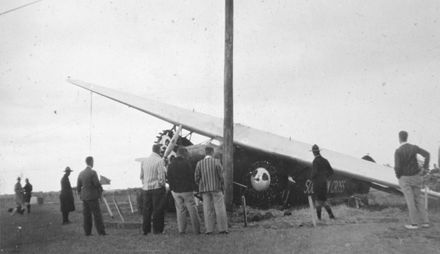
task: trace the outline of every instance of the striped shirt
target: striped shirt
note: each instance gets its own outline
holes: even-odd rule
[[[210,156],[206,156],[205,158],[198,162],[196,167],[195,174],[195,181],[199,187],[199,192],[223,191],[224,182],[223,175],[223,169],[221,164],[219,160],[214,158]]]
[[[141,171],[140,178],[143,184],[142,190],[151,190],[160,188],[165,186],[166,169],[164,165],[163,159],[157,153],[153,153],[141,163]]]

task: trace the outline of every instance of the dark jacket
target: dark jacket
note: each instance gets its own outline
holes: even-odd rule
[[[28,184],[27,182],[23,188],[24,192],[24,198],[25,202],[30,202],[31,197],[32,193],[32,189],[33,189],[32,185],[28,182]]]
[[[313,160],[311,176],[311,178],[314,183],[317,182],[326,182],[328,177],[329,177],[333,174],[333,170],[330,164],[327,159],[326,159],[320,155]]]
[[[328,160],[319,155],[313,160],[312,170],[311,174],[311,178],[313,182],[313,189],[315,198],[320,201],[326,201],[327,199],[327,178],[333,175],[333,170]]]
[[[430,153],[424,150],[418,147],[418,146],[406,143],[397,148],[395,152],[395,173],[397,178],[400,178],[402,176],[412,176],[417,174],[421,171],[417,161],[417,154],[419,154],[425,158],[423,168],[427,169],[429,164],[430,158]]]
[[[66,174],[62,177],[61,182],[60,202],[60,207],[62,212],[70,212],[75,210],[73,193],[69,179],[67,175]]]
[[[168,168],[168,173],[167,171],[169,185],[171,190],[177,193],[187,192],[191,192],[197,189],[195,187],[194,173],[194,169],[191,165],[189,161],[182,157],[176,157],[171,163]]]
[[[95,171],[89,167],[88,167],[79,173],[77,184],[77,190],[80,195],[80,199],[83,200],[96,200],[100,198],[103,190],[98,178],[96,171]]]

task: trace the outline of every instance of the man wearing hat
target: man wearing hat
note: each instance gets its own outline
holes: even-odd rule
[[[323,205],[329,215],[330,219],[335,219],[331,209],[327,201],[327,178],[333,175],[333,170],[328,160],[321,156],[319,147],[316,144],[312,146],[312,151],[315,157],[312,164],[311,179],[313,183],[314,189],[315,203],[317,215],[318,219],[321,220],[321,209]]]
[[[24,202],[24,196],[22,187],[21,183],[21,179],[19,176],[17,179],[17,182],[14,187],[15,196],[16,208],[13,209],[11,215],[13,215],[17,212],[21,214],[23,214],[24,210],[22,207]]]
[[[30,201],[32,194],[33,187],[30,183],[28,178],[25,179],[25,184],[23,188],[24,196],[24,200],[27,210],[27,211],[29,214],[31,209]]]
[[[69,166],[64,171],[65,173],[61,180],[60,204],[61,208],[62,216],[63,220],[62,223],[63,225],[71,223],[69,220],[68,215],[69,217],[69,212],[71,212],[75,210],[73,193],[72,190],[69,178],[69,176],[72,171]]]

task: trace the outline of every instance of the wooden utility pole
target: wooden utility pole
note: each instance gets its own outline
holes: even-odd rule
[[[223,164],[225,171],[225,201],[227,211],[232,211],[233,193],[233,128],[234,124],[233,119],[233,0],[225,0],[225,55],[224,78],[224,119]]]

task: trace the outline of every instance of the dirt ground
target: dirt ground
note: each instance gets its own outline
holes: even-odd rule
[[[176,228],[175,213],[167,213],[165,234],[143,236],[138,225],[126,229],[116,228],[113,223],[107,226],[107,236],[98,236],[94,230],[90,237],[83,236],[81,206],[77,203],[77,210],[71,214],[72,224],[62,226],[58,203],[34,205],[30,214],[10,216],[6,209],[7,204],[2,204],[0,214],[0,253],[267,253],[440,253],[440,208],[430,209],[431,229],[406,230],[403,226],[407,221],[407,211],[401,199],[380,194],[374,198],[371,206],[358,209],[343,205],[333,206],[337,220],[331,222],[326,215],[315,229],[312,225],[308,208],[290,210],[292,214],[286,217],[281,210],[258,211],[264,213],[270,212],[275,216],[269,219],[251,223],[245,228],[239,217],[232,220],[230,234],[226,235],[194,235],[188,226],[188,234],[179,235]],[[139,215],[132,215],[136,221],[140,221]],[[108,224],[111,220],[107,215],[105,219]]]

